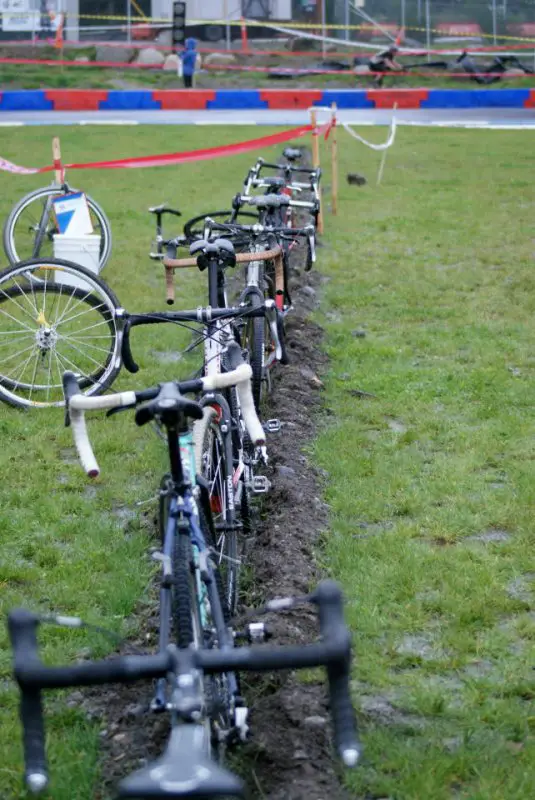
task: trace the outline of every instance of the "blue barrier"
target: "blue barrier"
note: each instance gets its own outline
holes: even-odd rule
[[[318,105],[330,106],[334,102],[339,109],[368,109],[393,107],[396,95],[407,97],[413,93],[419,96],[412,107],[426,109],[458,109],[491,107],[498,108],[528,108],[535,90],[525,89],[479,89],[475,89],[383,90],[373,90],[373,99],[368,90],[342,89],[304,91],[303,95],[311,94],[309,102]],[[151,90],[128,91],[108,90],[106,99],[102,99],[103,90],[95,90],[95,103],[91,102],[92,90],[72,90],[73,100],[69,103],[68,90],[50,92],[59,97],[48,99],[46,90],[20,90],[0,92],[0,111],[41,111],[78,109],[81,95],[85,98],[80,110],[96,108],[110,111],[133,110],[160,110],[175,107],[166,103],[165,90],[155,92]],[[204,98],[199,100],[199,91],[191,93],[191,107],[188,102],[188,91],[184,92],[177,107],[183,110],[204,108],[216,110],[288,109],[288,100],[281,90],[234,89],[215,91],[204,106]],[[170,90],[170,94],[176,104],[176,91]],[[299,100],[299,91],[294,94]],[[304,107],[299,103],[295,107]]]
[[[467,89],[463,90],[447,89],[430,89],[428,99],[421,102],[420,108],[477,108],[494,107],[523,108],[530,95],[530,89]]]
[[[99,110],[160,110],[161,106],[160,102],[154,100],[152,94],[152,90],[134,91],[130,91],[110,90],[107,99],[99,103]]]
[[[267,109],[269,106],[267,101],[261,99],[260,90],[220,90],[216,92],[215,99],[207,102],[207,109],[231,110],[242,109]]]
[[[41,90],[21,90],[19,91],[5,91],[0,94],[0,111],[39,111],[52,110],[54,106],[53,102],[46,97],[45,91]]]
[[[354,90],[350,89],[346,90],[325,90],[321,100],[314,104],[330,106],[332,103],[336,103],[339,109],[367,109],[376,107],[374,102],[368,99],[365,90]]]

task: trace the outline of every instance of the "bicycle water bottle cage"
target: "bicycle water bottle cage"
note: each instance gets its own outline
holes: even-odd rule
[[[197,255],[197,264],[200,271],[205,270],[211,261],[216,260],[221,267],[234,267],[236,263],[236,257],[233,243],[227,240],[219,238],[212,242],[208,242],[205,240],[200,240],[193,243],[190,248],[190,255],[194,256]]]
[[[302,151],[298,148],[291,148],[289,147],[284,149],[283,155],[288,161],[292,162],[298,160],[302,157]]]
[[[157,417],[166,420],[177,422],[182,418],[202,419],[203,413],[202,407],[196,402],[188,398],[181,394],[175,382],[162,383],[159,393],[156,398],[138,407],[135,414],[135,421],[138,426],[142,426],[153,420]]]
[[[120,783],[118,797],[123,798],[176,798],[185,797],[192,798],[223,797],[244,798],[244,787],[242,781],[236,776],[207,757],[201,746],[205,744],[205,733],[201,725],[190,724],[174,727],[165,751],[160,758],[135,772]]]

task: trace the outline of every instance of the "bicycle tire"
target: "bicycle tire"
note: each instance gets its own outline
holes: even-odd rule
[[[217,537],[214,543],[210,532],[207,540],[212,546],[218,558],[216,573],[216,579],[224,613],[226,617],[234,615],[237,606],[238,592],[238,545],[236,531],[230,524],[231,520],[230,509],[234,509],[234,497],[229,495],[229,489],[233,494],[232,472],[233,458],[230,432],[223,432],[220,427],[218,409],[211,405],[205,405],[203,418],[195,422],[193,428],[193,437],[195,452],[196,472],[208,481],[211,508],[215,526],[219,524],[225,526],[221,535]],[[209,435],[213,437],[212,441],[206,441]],[[214,450],[217,461],[214,465]]]
[[[249,361],[252,371],[251,383],[253,398],[256,410],[260,412],[263,391],[264,375],[265,344],[265,320],[262,316],[257,318],[250,318],[246,321],[242,341],[242,347],[247,350],[249,357]],[[250,294],[249,301],[252,307],[259,307],[262,303],[259,296],[255,293]]]
[[[50,186],[38,189],[24,196],[13,208],[7,218],[3,230],[3,244],[5,252],[10,264],[15,264],[25,259],[37,257],[48,258],[47,254],[34,254],[33,249],[31,254],[22,253],[17,250],[15,238],[15,230],[18,220],[26,209],[35,201],[65,194],[62,188]],[[112,241],[111,226],[105,213],[98,203],[86,194],[87,204],[97,219],[101,232],[101,241],[99,263],[99,272],[103,269],[111,255]],[[69,193],[74,193],[79,190],[69,188]],[[53,231],[49,231],[49,239]]]
[[[70,368],[82,377],[82,391],[91,396],[103,392],[112,384],[120,369],[120,337],[116,322],[116,313],[120,303],[107,285],[92,272],[71,262],[54,259],[36,259],[9,267],[0,273],[0,318],[1,346],[0,371],[0,399],[15,407],[64,406],[61,373]],[[17,348],[22,341],[24,348],[6,358],[6,346]],[[22,371],[19,364],[10,368],[14,358],[23,355]],[[87,353],[80,349],[79,344],[86,347]],[[52,295],[52,304],[46,305]]]
[[[172,576],[171,602],[173,629],[176,644],[178,648],[185,649],[193,645],[199,646],[200,642],[195,641],[198,636],[194,619],[194,614],[198,614],[197,603],[197,596],[193,563],[193,555],[191,543],[188,533],[176,532],[174,542],[172,560]]]

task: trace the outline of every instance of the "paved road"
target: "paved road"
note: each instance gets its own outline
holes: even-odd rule
[[[197,125],[257,125],[290,126],[303,124],[309,121],[308,113],[304,111],[284,110],[239,110],[235,111],[130,111],[114,112],[110,111],[90,112],[0,112],[0,127],[16,127],[26,125],[121,125],[155,124],[178,125],[192,124]],[[482,108],[478,109],[436,109],[396,110],[395,114],[398,122],[405,125],[426,126],[506,128],[535,128],[535,109]],[[358,125],[388,125],[394,112],[390,110],[339,110],[340,121]]]

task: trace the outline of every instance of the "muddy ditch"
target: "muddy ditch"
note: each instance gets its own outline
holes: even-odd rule
[[[320,375],[327,359],[322,350],[322,329],[307,317],[317,302],[322,279],[317,272],[300,274],[292,279],[295,310],[287,318],[287,341],[292,363],[275,371],[269,414],[282,422],[281,432],[270,435],[268,476],[272,488],[255,510],[255,532],[246,549],[247,571],[254,577],[246,588],[245,607],[257,606],[269,597],[306,594],[319,578],[313,554],[327,525],[328,510],[322,499],[322,476],[302,451],[315,435],[316,421],[322,405]],[[231,762],[247,781],[250,797],[271,800],[339,800],[347,797],[340,785],[332,757],[330,727],[322,673],[307,673],[306,680],[290,672],[248,677],[244,692],[250,709],[251,741],[237,753],[238,762]],[[150,714],[151,684],[139,684],[73,693],[68,702],[85,709],[87,715],[100,722],[102,783],[95,796],[99,800],[113,796],[113,788],[123,776],[157,756],[163,749],[168,730],[168,718]],[[278,643],[312,641],[317,635],[316,619],[311,607],[303,606],[273,618],[265,618]],[[156,597],[137,610],[135,622],[141,637],[124,645],[123,654],[154,649],[157,634]]]
[[[294,309],[286,318],[287,343],[291,364],[275,369],[268,416],[281,420],[281,431],[270,435],[268,476],[272,488],[254,508],[254,538],[245,545],[246,574],[252,576],[245,587],[243,610],[261,605],[267,598],[307,594],[320,577],[314,557],[328,523],[328,509],[321,497],[325,477],[305,454],[306,447],[313,439],[322,409],[321,374],[328,360],[322,350],[323,330],[308,317],[318,305],[323,278],[317,271],[303,272],[301,258],[295,259],[290,285]],[[289,672],[248,676],[243,690],[250,710],[251,741],[233,756],[230,765],[246,779],[250,797],[265,800],[344,800],[349,796],[342,790],[332,753],[330,724],[326,700],[326,689],[322,671],[307,672],[305,677]],[[168,718],[150,714],[148,707],[153,692],[150,683],[73,693],[69,701],[100,722],[102,780],[95,797],[99,800],[109,799],[119,779],[161,753],[168,733]],[[314,641],[318,628],[313,610],[305,604],[285,614],[264,618],[278,643]],[[139,652],[155,646],[157,638],[156,597],[137,610],[135,617],[141,639],[127,643],[121,652]]]

